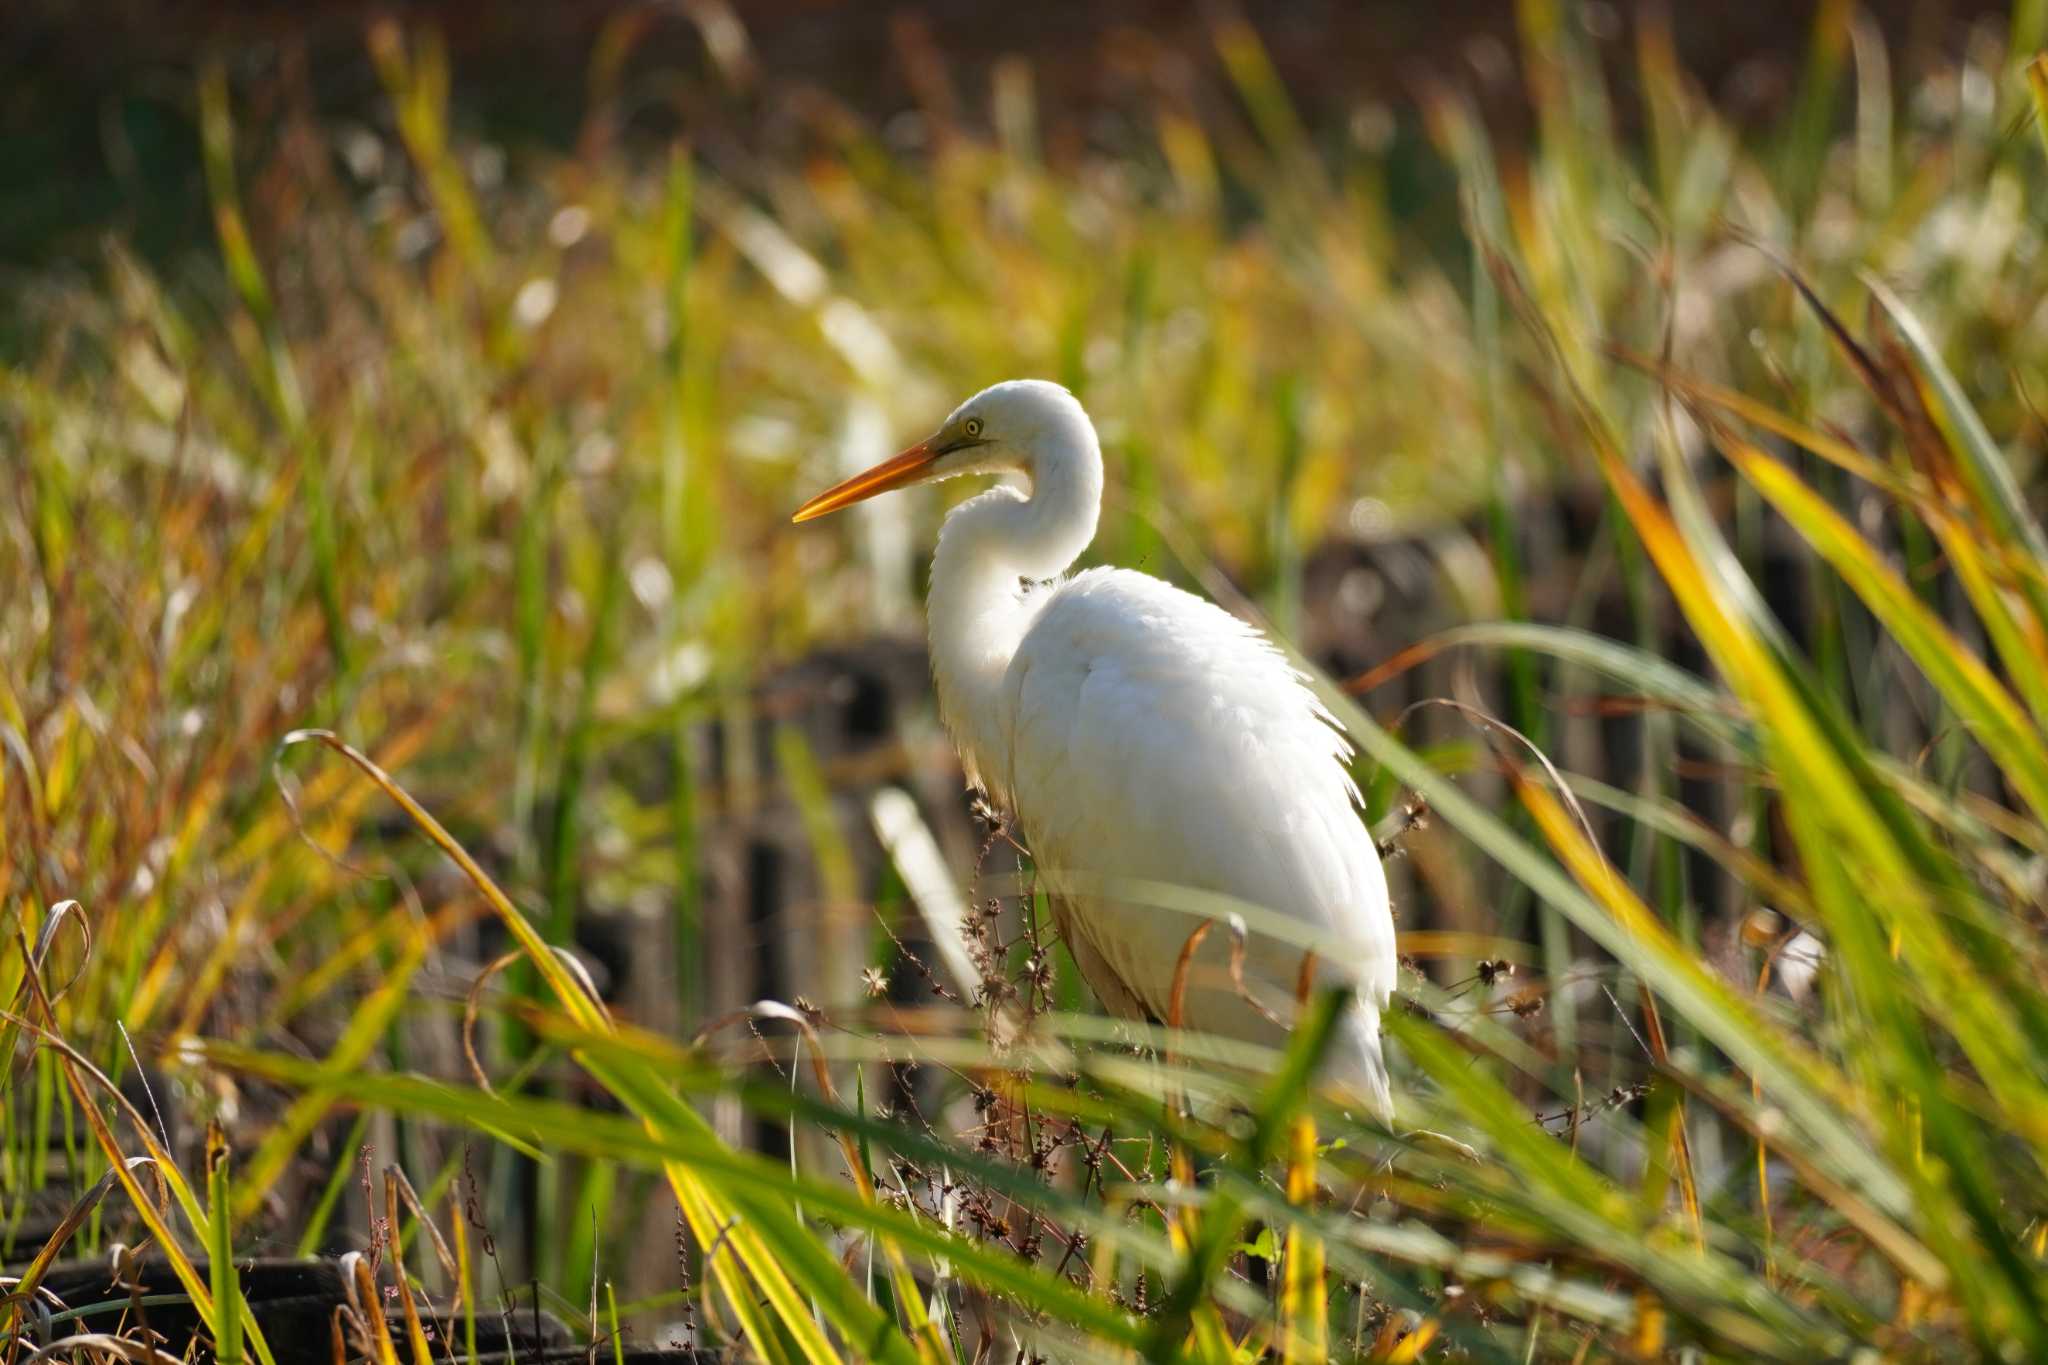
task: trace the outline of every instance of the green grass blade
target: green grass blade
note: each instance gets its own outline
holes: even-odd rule
[[[1841,515],[1785,466],[1745,442],[1724,440],[1723,450],[1749,480],[1842,577],[1940,691],[2041,820],[2048,823],[2048,746],[2016,700]]]
[[[242,1321],[245,1309],[233,1253],[233,1202],[229,1152],[223,1132],[215,1125],[209,1128],[207,1147],[208,1204],[211,1236],[208,1250],[216,1329],[215,1352],[219,1365],[243,1365]]]
[[[1950,370],[1922,322],[1881,279],[1866,273],[1862,278],[1898,335],[1904,340],[1918,368],[1920,379],[1933,400],[1929,407],[1942,429],[1981,511],[2003,540],[2021,542],[2036,564],[2048,564],[2048,540],[2020,488],[2008,460],[1991,437],[1983,421]]]

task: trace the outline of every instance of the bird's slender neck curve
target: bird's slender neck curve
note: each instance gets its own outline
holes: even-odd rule
[[[928,604],[928,629],[933,670],[940,710],[974,781],[1003,802],[1009,798],[1009,723],[1002,682],[1018,646],[1049,595],[1033,585],[1064,573],[1093,539],[1099,518],[1103,473],[1099,441],[1085,414],[1076,405],[1035,434],[1025,466],[1032,485],[1029,495],[1009,487],[995,487],[961,504],[947,517],[934,555]]]

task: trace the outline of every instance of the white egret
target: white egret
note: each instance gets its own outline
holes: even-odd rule
[[[792,518],[803,522],[889,490],[970,474],[1023,474],[1031,491],[998,485],[960,504],[945,520],[932,565],[927,624],[939,707],[971,781],[1016,817],[1053,903],[1057,925],[1091,989],[1115,1015],[1168,1020],[1181,952],[1200,919],[1133,888],[1171,886],[1211,893],[1293,920],[1319,943],[1317,978],[1356,990],[1325,1064],[1326,1075],[1386,1117],[1392,1106],[1378,1028],[1396,979],[1395,937],[1383,871],[1345,764],[1350,744],[1290,661],[1257,631],[1213,604],[1138,571],[1098,568],[1061,578],[1095,536],[1104,481],[1100,441],[1081,403],[1055,383],[1020,379],[991,386],[959,406],[929,439],[807,501]],[[1254,912],[1238,983],[1229,969],[1229,933],[1210,933],[1183,978],[1182,1021],[1189,1028],[1272,1045],[1283,1041],[1305,955],[1298,944],[1260,929]]]

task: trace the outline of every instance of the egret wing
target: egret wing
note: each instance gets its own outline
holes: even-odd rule
[[[1242,904],[1252,930],[1244,959],[1245,993],[1230,976],[1227,932],[1213,930],[1190,969],[1182,999],[1184,1024],[1238,1037],[1274,1041],[1292,1004],[1304,954],[1297,937],[1317,944],[1317,974],[1353,984],[1368,1014],[1349,1026],[1378,1069],[1377,1020],[1395,981],[1395,948],[1384,877],[1345,765],[1350,747],[1296,669],[1257,632],[1211,604],[1145,575],[1096,569],[1055,589],[1019,645],[1006,677],[1009,797],[1082,961],[1116,978],[1114,990],[1090,980],[1106,999],[1126,993],[1158,1019],[1168,1018],[1182,946],[1223,897]],[[1194,898],[1155,895],[1157,887],[1187,888]],[[1276,918],[1297,932],[1274,932]]]

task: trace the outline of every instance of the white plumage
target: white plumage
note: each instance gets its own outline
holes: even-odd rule
[[[1396,980],[1395,938],[1382,869],[1345,765],[1350,745],[1286,657],[1254,629],[1206,601],[1136,571],[1096,568],[1059,580],[1094,536],[1103,486],[1099,440],[1081,405],[1059,385],[1029,380],[998,384],[962,404],[929,440],[811,500],[795,516],[801,522],[891,488],[973,473],[1023,473],[1032,492],[997,486],[965,502],[946,519],[932,566],[928,629],[940,708],[972,781],[1016,815],[1077,965],[1106,1008],[1122,1017],[1167,1019],[1181,949],[1220,897],[1243,903],[1249,927],[1241,991],[1229,972],[1229,932],[1211,932],[1191,964],[1182,1001],[1184,1026],[1250,1041],[1278,1043],[1293,1007],[1304,951],[1292,938],[1260,930],[1266,914],[1291,920],[1317,948],[1318,980],[1348,982],[1358,992],[1328,1062],[1329,1077],[1387,1116],[1391,1105],[1378,1026]],[[1211,894],[1208,904],[1169,906],[1168,886]]]

